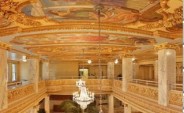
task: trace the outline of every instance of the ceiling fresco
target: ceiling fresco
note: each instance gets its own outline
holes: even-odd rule
[[[90,33],[85,34],[83,33],[69,33],[71,34],[63,33],[57,34],[43,34],[26,36],[16,37],[11,41],[11,43],[21,45],[40,45],[57,44],[69,44],[67,43],[73,44],[80,43],[96,44],[100,42],[101,44],[105,44],[112,45],[110,44],[125,45],[137,46],[142,45],[153,45],[157,43],[155,39],[154,38],[140,37],[135,37],[130,35],[126,35],[108,34],[102,34],[99,38],[98,34]]]
[[[143,60],[144,53],[148,56],[144,58],[153,59],[158,55],[153,51],[154,45],[167,42],[174,43],[182,43],[183,8],[181,0],[2,0],[0,3],[0,41],[10,44],[15,50],[21,51],[29,54],[45,56],[50,59],[73,60],[80,60],[82,50],[85,50],[85,59],[98,59],[98,52],[99,42],[101,45],[101,50],[103,58],[107,61],[123,54],[128,53],[133,54]],[[101,36],[98,35],[99,31],[98,15],[95,6],[99,3],[103,5],[100,16],[101,24]],[[151,52],[143,52],[149,50]]]

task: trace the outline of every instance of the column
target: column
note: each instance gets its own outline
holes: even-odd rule
[[[133,63],[133,79],[137,79],[139,75],[139,65],[135,60]]]
[[[38,90],[39,76],[39,57],[34,56],[30,56],[28,57],[29,61],[29,73],[31,77],[31,83],[34,83],[35,87],[36,94],[37,92],[38,94]]]
[[[46,112],[46,113],[50,113],[50,100],[49,96],[46,96],[44,101],[45,103],[44,104],[44,108]]]
[[[114,62],[108,62],[107,65],[107,75],[108,79],[114,79]]]
[[[122,89],[125,93],[127,91],[128,87],[128,82],[132,81],[133,77],[133,66],[132,59],[132,55],[128,55],[128,54],[124,56],[122,60],[122,69],[123,73],[122,71],[123,75],[122,74],[123,79],[122,88],[124,89]]]
[[[154,81],[158,81],[158,61],[157,59],[154,63]]]
[[[114,97],[111,93],[108,97],[108,107],[109,105],[108,113],[114,113]]]
[[[132,113],[132,109],[130,105],[126,104],[124,104],[124,113]]]
[[[171,44],[165,43],[163,44],[162,44],[155,46],[155,50],[156,48],[158,51],[158,103],[161,105],[167,106],[168,105],[169,97],[169,90],[171,89],[171,85],[176,84],[176,52],[175,50],[177,46]]]
[[[43,80],[49,80],[49,61],[43,61],[42,68],[42,76]]]
[[[8,76],[7,67],[8,67],[7,62],[7,49],[9,49],[9,45],[5,44],[1,42],[0,43],[0,110],[4,109],[8,107],[8,93],[7,86],[8,78],[7,74]]]

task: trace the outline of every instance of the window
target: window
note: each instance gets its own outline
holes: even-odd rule
[[[11,71],[12,79],[12,81],[16,81],[17,80],[16,77],[17,79],[16,71],[16,67],[17,69],[16,64],[12,64],[11,67],[12,65],[12,71],[11,69],[12,73]]]
[[[8,64],[8,82],[13,82],[18,81],[18,62],[16,62],[10,61]]]

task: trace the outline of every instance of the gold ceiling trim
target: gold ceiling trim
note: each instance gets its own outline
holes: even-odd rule
[[[74,30],[78,29],[79,30],[98,30],[98,28],[97,24],[87,23],[80,22],[78,23],[70,23],[70,25],[67,21],[66,24],[64,21],[63,25],[57,25],[41,26],[29,28],[25,28],[15,27],[3,29],[1,29],[0,34],[1,37],[15,34],[16,33],[26,33],[42,31],[63,30],[71,30],[71,33],[74,33],[73,29]],[[119,25],[113,24],[115,25],[108,23],[110,24],[106,24],[102,25],[102,30],[107,31],[112,31],[112,32],[108,32],[112,34],[117,34],[122,35],[118,33],[112,33],[114,31],[119,32],[126,32],[138,34],[152,36],[158,36],[163,38],[174,39],[177,37],[181,37],[183,33],[179,32],[176,34],[159,30],[154,32],[153,31],[149,31],[137,29],[131,28],[121,27],[123,26]],[[70,33],[69,31],[68,33]],[[77,31],[76,33],[78,33]],[[132,35],[131,33],[130,35]],[[79,32],[80,34],[80,31]]]
[[[2,42],[0,42],[0,49],[9,50],[11,49],[11,46],[9,44]]]
[[[179,49],[179,46],[176,44],[167,43],[163,43],[161,44],[155,45],[154,49],[157,51],[164,49],[175,49],[173,50]]]

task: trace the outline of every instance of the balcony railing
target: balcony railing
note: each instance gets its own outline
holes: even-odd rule
[[[158,82],[154,81],[146,80],[138,79],[134,79],[133,78],[132,83],[140,84],[144,85],[157,87],[158,86]]]

